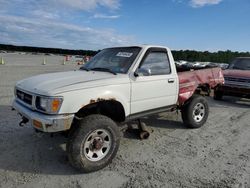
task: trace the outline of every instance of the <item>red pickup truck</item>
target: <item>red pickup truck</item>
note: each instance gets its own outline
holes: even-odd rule
[[[231,62],[227,70],[223,71],[224,76],[225,80],[225,84],[223,85],[219,85],[219,87],[216,87],[214,94],[214,99],[219,100],[221,100],[224,95],[240,97],[246,98],[250,98],[250,57],[238,57]]]

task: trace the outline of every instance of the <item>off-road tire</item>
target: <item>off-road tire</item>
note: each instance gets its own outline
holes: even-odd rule
[[[209,107],[207,102],[205,98],[199,95],[193,95],[182,108],[181,111],[183,123],[188,127],[191,128],[198,128],[202,126],[206,123],[209,113]],[[195,116],[196,108],[202,108],[199,110],[203,112],[201,112],[202,118],[197,118],[197,116]]]
[[[99,170],[103,168],[109,164],[115,156],[118,150],[120,141],[120,132],[118,127],[116,123],[111,119],[107,117],[102,115],[95,114],[87,116],[80,120],[74,121],[72,130],[70,132],[66,148],[68,155],[69,161],[71,165],[79,170],[84,173],[87,173]],[[88,159],[84,153],[84,145],[89,137],[89,135],[93,134],[96,130],[104,130],[110,135],[111,139],[110,146],[108,151],[104,158],[103,158],[98,161],[92,161]]]
[[[214,91],[214,99],[217,100],[222,100],[223,96],[223,93],[221,91],[215,90]]]

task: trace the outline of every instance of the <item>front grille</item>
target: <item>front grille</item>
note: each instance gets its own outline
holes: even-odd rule
[[[246,78],[232,77],[225,77],[225,85],[237,86],[249,88],[250,86],[250,78]]]
[[[19,90],[16,90],[16,95],[18,99],[29,105],[32,105],[32,95],[31,95]]]
[[[234,82],[239,82],[243,83],[250,84],[250,79],[246,78],[242,78],[232,77],[225,77],[226,82],[227,81]]]

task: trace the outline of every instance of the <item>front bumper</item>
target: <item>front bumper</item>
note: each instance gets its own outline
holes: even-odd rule
[[[34,111],[26,107],[21,104],[16,100],[14,100],[12,105],[15,110],[23,117],[29,120],[28,123],[38,130],[45,132],[56,132],[69,130],[71,126],[74,116],[74,114],[54,115],[48,115],[40,113],[41,112]]]
[[[240,97],[243,97],[250,98],[250,87],[246,87],[237,85],[223,85],[219,87],[218,90],[222,92],[224,96],[225,95]]]

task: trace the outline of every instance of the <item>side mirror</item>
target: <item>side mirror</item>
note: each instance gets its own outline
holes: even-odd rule
[[[136,77],[140,77],[139,76],[137,69],[134,73],[135,78]]]
[[[139,68],[134,72],[134,76],[136,77],[143,76],[147,76],[151,75],[151,70],[149,69]]]

